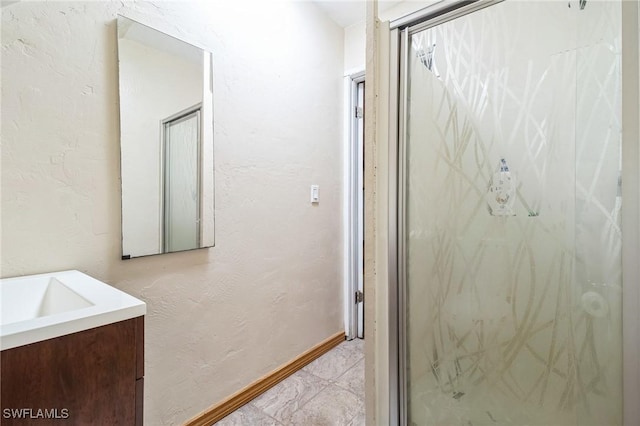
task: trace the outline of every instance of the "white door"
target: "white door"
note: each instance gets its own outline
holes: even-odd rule
[[[345,202],[347,207],[345,213],[345,248],[346,252],[345,271],[345,331],[348,339],[364,338],[364,223],[364,72],[346,77],[346,89],[348,96],[345,106],[347,111],[348,137],[345,139],[347,146],[345,169]]]
[[[357,83],[357,95],[356,118],[357,138],[356,136],[357,148],[357,177],[356,182],[357,208],[357,263],[356,267],[357,275],[357,289],[359,297],[356,297],[357,313],[357,338],[364,338],[364,281],[363,277],[364,271],[364,90],[365,84],[364,80]]]
[[[172,252],[193,249],[199,247],[199,160],[199,110],[182,117],[165,123],[164,184],[164,252]]]

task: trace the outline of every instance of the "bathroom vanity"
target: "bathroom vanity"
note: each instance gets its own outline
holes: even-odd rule
[[[77,271],[1,280],[0,285],[2,307],[1,366],[0,416],[2,425],[34,424],[43,425],[62,424],[85,425],[92,424],[125,425],[142,425],[143,416],[144,364],[144,316],[146,309],[144,302]]]

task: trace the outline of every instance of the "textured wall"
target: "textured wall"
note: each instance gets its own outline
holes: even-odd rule
[[[2,277],[76,268],[147,301],[145,417],[148,425],[180,423],[341,329],[340,175],[341,81],[343,62],[343,32],[309,3],[256,2],[251,8],[239,2],[184,3],[158,2],[22,2],[2,7]],[[216,248],[121,261],[118,102],[115,17],[119,13],[215,52]],[[322,201],[314,207],[309,203],[309,184],[320,184]]]
[[[345,74],[356,72],[365,68],[366,26],[364,16],[362,21],[354,23],[344,29],[345,44],[344,51],[344,64]],[[378,18],[381,22],[391,21],[402,17],[434,4],[437,1],[429,0],[406,0],[398,3],[389,8],[383,3],[379,5]]]

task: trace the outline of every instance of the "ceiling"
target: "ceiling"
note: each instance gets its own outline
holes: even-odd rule
[[[324,10],[327,15],[338,24],[343,27],[346,27],[355,23],[365,20],[366,8],[366,0],[313,0],[320,8]],[[378,12],[386,10],[400,3],[403,0],[378,0]]]
[[[366,12],[366,4],[367,0],[311,0],[324,10],[327,15],[340,26],[345,27],[349,26],[358,22],[364,21]],[[378,11],[382,12],[402,2],[404,0],[378,0]],[[0,0],[0,5],[3,7],[15,3],[21,0]],[[309,1],[307,0],[297,0],[300,1]]]

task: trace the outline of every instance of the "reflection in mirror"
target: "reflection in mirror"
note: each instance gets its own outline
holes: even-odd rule
[[[214,246],[214,206],[212,57],[210,53],[127,18],[118,16],[118,44],[120,99],[122,205],[122,259]]]

